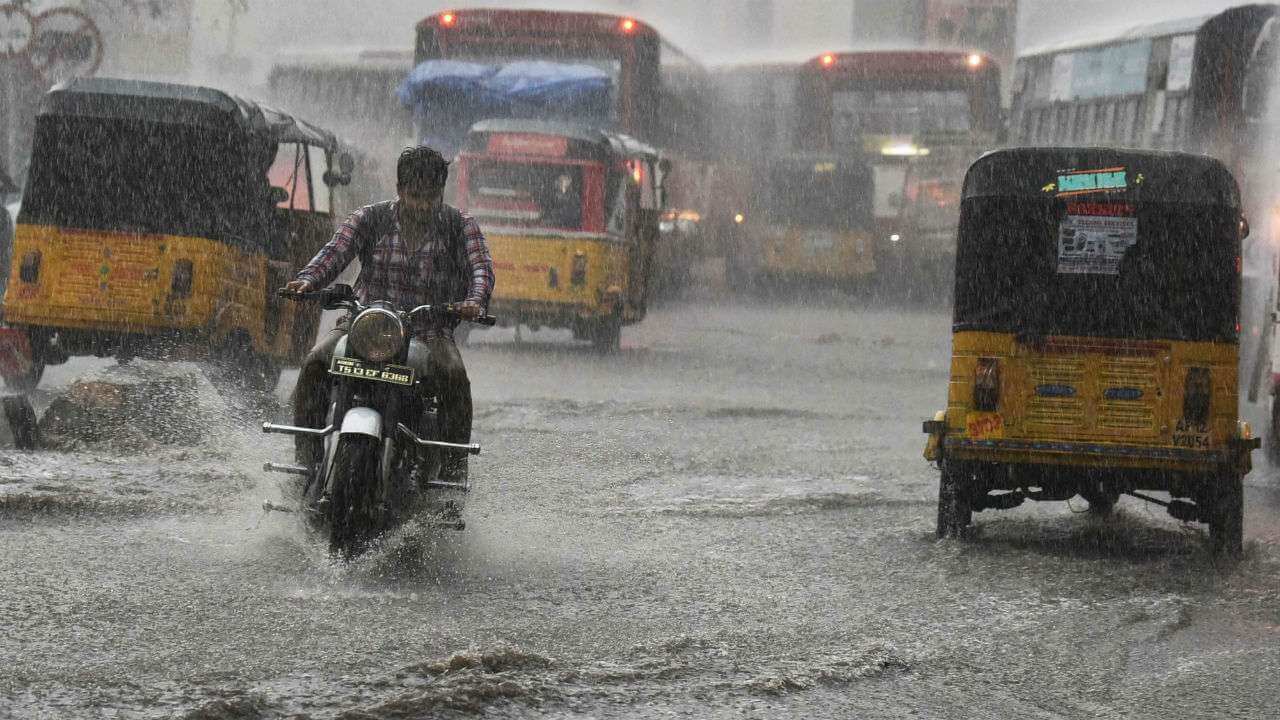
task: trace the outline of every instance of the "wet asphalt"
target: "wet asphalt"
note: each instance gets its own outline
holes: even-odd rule
[[[462,533],[411,525],[353,564],[334,563],[293,514],[263,512],[262,501],[286,502],[285,480],[259,471],[264,460],[287,460],[287,441],[253,431],[262,414],[280,416],[290,376],[261,408],[227,403],[206,387],[202,401],[224,421],[188,447],[85,445],[62,452],[0,452],[0,718],[802,717],[915,718],[1277,717],[1280,688],[1280,480],[1263,464],[1246,480],[1246,558],[1236,566],[1214,565],[1202,526],[1178,524],[1158,509],[1127,498],[1108,519],[1088,515],[1080,501],[980,513],[972,538],[938,542],[933,535],[937,476],[923,459],[920,423],[945,400],[949,322],[942,312],[864,307],[856,300],[828,298],[789,305],[694,303],[664,306],[624,333],[622,353],[604,358],[559,332],[485,331],[465,351],[477,402],[476,436],[486,449],[471,465],[474,484]],[[37,406],[85,372],[110,370],[104,361],[78,361],[50,371]]]

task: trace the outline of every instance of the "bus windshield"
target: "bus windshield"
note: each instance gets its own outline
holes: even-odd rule
[[[932,133],[953,133],[966,132],[971,129],[971,111],[968,93],[963,90],[873,89],[849,88],[835,91],[832,96],[832,131],[837,145],[861,148],[866,135],[915,137]]]
[[[619,89],[622,84],[622,61],[605,50],[593,52],[553,45],[495,46],[487,44],[451,44],[447,59],[503,67],[518,63],[542,62],[570,66],[587,66],[600,71],[608,77],[610,84],[607,106],[610,110],[609,120],[617,120],[619,115]],[[553,107],[549,113],[537,113],[537,117],[557,117]],[[522,117],[529,114],[517,108],[515,114]]]

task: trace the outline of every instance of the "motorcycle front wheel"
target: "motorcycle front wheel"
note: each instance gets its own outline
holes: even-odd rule
[[[330,515],[330,552],[348,559],[358,555],[381,530],[381,503],[377,493],[379,468],[381,464],[382,448],[379,439],[362,435],[347,435],[339,438],[334,455],[329,509]]]

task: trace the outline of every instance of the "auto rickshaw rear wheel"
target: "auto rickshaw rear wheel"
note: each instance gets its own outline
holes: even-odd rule
[[[963,464],[950,462],[944,459],[940,463],[940,476],[936,531],[939,538],[960,537],[972,521],[972,473],[968,472]]]
[[[1088,504],[1088,511],[1093,514],[1100,515],[1106,515],[1111,513],[1118,502],[1120,493],[1100,488],[1089,488],[1081,490],[1080,495]]]
[[[620,309],[597,322],[592,330],[592,342],[597,351],[604,353],[610,353],[617,352],[620,348],[620,336],[623,323]]]
[[[236,334],[229,338],[222,351],[217,353],[212,359],[212,370],[209,374],[210,379],[217,387],[235,392],[242,391],[269,393],[275,389],[282,373],[282,368],[274,359],[256,352],[247,336]]]
[[[1224,557],[1238,557],[1243,552],[1243,475],[1235,471],[1229,471],[1216,481],[1217,485],[1209,489],[1211,499],[1209,506],[1210,541],[1214,555]]]

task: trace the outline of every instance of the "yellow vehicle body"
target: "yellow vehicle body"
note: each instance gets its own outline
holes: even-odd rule
[[[756,187],[742,200],[748,208],[733,217],[738,229],[725,261],[729,285],[740,286],[762,280],[766,285],[791,281],[820,283],[856,288],[872,278],[884,264],[877,254],[873,208],[874,180],[871,168],[862,159],[826,154],[800,153],[767,158],[754,168]]]
[[[971,166],[965,179],[957,237],[950,372],[946,408],[925,423],[925,457],[940,467],[937,533],[941,537],[963,534],[976,511],[1014,508],[1026,500],[1064,501],[1080,495],[1094,512],[1108,513],[1123,493],[1163,507],[1177,520],[1207,523],[1214,553],[1239,555],[1243,541],[1243,480],[1259,442],[1238,415],[1239,350],[1242,241],[1247,234],[1237,185],[1226,167],[1214,158],[1177,153],[1057,147],[1008,149],[986,154]]]
[[[500,274],[501,282],[496,284],[491,306],[495,315],[517,318],[526,323],[556,327],[570,327],[577,323],[592,322],[614,315],[628,288],[627,253],[621,238],[606,234],[579,232],[542,231],[529,228],[488,228],[486,234],[496,273]],[[624,322],[633,318],[623,309]],[[585,271],[575,275],[575,267]]]
[[[255,352],[284,361],[292,355],[290,324],[297,314],[284,312],[273,342],[265,336],[267,256],[243,251],[219,242],[199,238],[168,235],[134,234],[19,224],[15,236],[11,271],[4,301],[6,323],[54,329],[91,331],[106,334],[187,337],[194,342],[174,346],[174,353],[198,357],[236,331],[248,336]],[[174,269],[184,262],[191,268],[190,290],[174,292]],[[24,278],[21,258],[39,255],[39,272],[34,278]]]
[[[102,78],[72,80],[48,91],[37,118],[27,187],[14,238],[4,301],[4,322],[28,334],[32,358],[30,373],[4,379],[10,386],[35,387],[45,366],[79,355],[218,361],[221,376],[257,389],[274,389],[283,365],[299,362],[314,340],[320,309],[285,303],[275,294],[333,233],[333,187],[349,182],[352,162],[340,155],[332,133],[211,88]]]
[[[772,276],[816,280],[835,283],[849,283],[872,275],[877,269],[871,234],[860,230],[830,230],[818,228],[778,227],[766,229],[762,242],[762,254],[760,271]]]
[[[942,418],[945,454],[953,459],[1016,465],[1051,465],[1110,470],[1129,469],[1212,472],[1225,463],[1248,462],[1248,455],[1240,456],[1238,440],[1251,433],[1237,421],[1237,346],[1224,343],[1116,340],[1079,337],[1054,337],[1026,343],[1010,333],[962,332],[954,334],[947,408]],[[1190,367],[1208,368],[1210,380],[1210,411],[1207,423],[1192,425],[1183,420],[1185,380]],[[997,359],[1000,369],[999,411],[975,410],[974,383],[980,357]],[[938,460],[938,445],[928,450],[929,459]]]
[[[662,181],[669,166],[661,160],[655,150],[628,137],[566,122],[507,119],[482,121],[471,128],[465,149],[459,156],[459,203],[485,230],[497,279],[490,306],[505,325],[570,328],[577,339],[589,339],[604,352],[619,350],[621,327],[645,318],[663,201]]]

